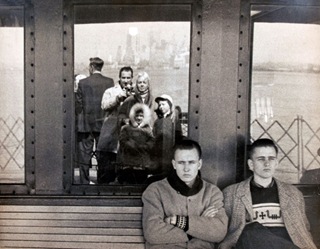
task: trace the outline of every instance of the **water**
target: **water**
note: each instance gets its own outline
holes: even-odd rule
[[[278,144],[281,149],[279,155],[281,162],[277,172],[278,176],[288,182],[293,183],[300,183],[299,166],[300,168],[300,174],[306,170],[315,170],[320,168],[319,157],[316,153],[320,147],[320,107],[319,103],[320,95],[320,74],[312,73],[278,72],[259,72],[255,71],[253,74],[253,84],[251,108],[251,123],[256,119],[264,128],[268,130],[269,135],[265,134],[264,137],[272,137]],[[256,139],[262,134],[262,129],[255,123],[251,128],[251,136]],[[299,116],[302,121],[302,128],[298,128],[298,120],[294,121]],[[303,149],[299,150],[298,140]],[[313,180],[318,182],[319,177]],[[299,138],[299,132],[302,137]]]

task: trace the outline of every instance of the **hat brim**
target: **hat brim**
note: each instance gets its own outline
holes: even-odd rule
[[[158,96],[155,100],[155,102],[159,103],[157,102],[161,101],[170,101],[170,100],[165,98],[159,97]]]

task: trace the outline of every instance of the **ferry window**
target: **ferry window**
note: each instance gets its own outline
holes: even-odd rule
[[[24,157],[25,153],[24,144],[24,61],[24,14],[23,7],[11,6],[0,6],[0,69],[1,73],[0,92],[0,104],[1,108],[0,113],[0,183],[20,184],[25,182],[25,162]]]
[[[289,183],[315,184],[319,182],[320,172],[320,107],[319,103],[320,95],[320,16],[320,7],[286,6],[270,6],[253,5],[251,11],[253,39],[251,87],[251,111],[250,132],[252,141],[262,137],[267,137],[273,139],[279,147],[279,166],[276,172],[277,177]]]
[[[74,173],[73,184],[104,184],[121,185],[144,184],[167,174],[171,166],[170,149],[175,139],[188,135],[187,125],[189,98],[189,74],[191,19],[191,5],[127,5],[74,5],[74,38],[75,124]],[[137,102],[142,102],[149,108],[150,114],[143,109],[144,121],[151,115],[150,127],[137,128],[134,112],[140,105],[132,105]],[[158,117],[155,111],[162,100],[170,108],[163,115],[171,115],[167,122],[157,122]],[[103,60],[101,74],[112,79],[116,87],[105,89],[110,86],[110,81],[96,75]],[[129,81],[133,82],[129,90],[121,87]],[[139,86],[147,81],[147,87]],[[120,70],[125,67],[124,71],[120,75]],[[133,68],[133,73],[127,67]],[[95,81],[93,77],[100,78]],[[131,109],[133,114],[129,116]],[[91,86],[96,83],[96,87]]]

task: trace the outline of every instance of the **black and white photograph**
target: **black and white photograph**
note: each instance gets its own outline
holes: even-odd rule
[[[320,0],[35,0],[0,0],[0,248],[57,249],[161,249],[169,248],[208,249],[320,249]]]

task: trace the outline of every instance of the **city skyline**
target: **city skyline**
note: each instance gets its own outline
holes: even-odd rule
[[[148,62],[152,61],[156,64],[163,63],[169,63],[173,56],[184,53],[189,57],[190,41],[190,22],[148,22],[144,23],[116,23],[75,25],[75,65],[83,63],[87,64],[89,57],[98,56],[105,60],[106,64],[119,63],[123,62],[125,64],[136,65],[143,61]],[[79,41],[86,41],[85,44]],[[111,36],[107,34],[112,34]]]

